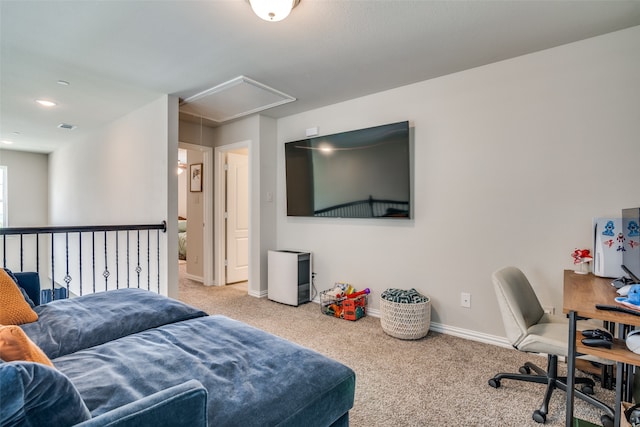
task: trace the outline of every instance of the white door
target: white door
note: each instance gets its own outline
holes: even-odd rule
[[[248,193],[249,183],[248,156],[234,153],[227,153],[227,160],[228,167],[226,188],[227,202],[226,243],[227,264],[226,269],[226,283],[229,284],[248,280],[248,263],[249,259],[248,242],[249,218]]]

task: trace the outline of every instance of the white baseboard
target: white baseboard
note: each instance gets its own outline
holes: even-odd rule
[[[204,284],[204,280],[202,276],[198,276],[187,273],[185,273],[184,276],[185,278]]]
[[[505,337],[503,337],[487,334],[476,331],[454,327],[431,322],[430,329],[434,330],[434,331],[467,339],[488,344],[490,344],[506,348],[512,349],[513,347]]]
[[[459,337],[465,339],[498,346],[511,349],[513,347],[508,340],[504,337],[497,336],[480,332],[442,324],[435,322],[430,322],[429,329],[436,332]],[[367,316],[380,318],[380,310],[376,309],[367,309]],[[320,303],[318,295],[311,301],[318,304]],[[253,295],[251,292],[250,295],[259,297],[266,296],[267,291],[263,291],[264,295]]]
[[[249,290],[248,293],[249,296],[252,296],[258,298],[266,298],[268,295],[268,291],[266,290],[258,291],[258,292],[251,290]]]
[[[455,336],[465,339],[495,345],[506,348],[513,348],[507,339],[503,337],[487,334],[480,332],[442,324],[435,322],[430,322],[429,329],[439,333]],[[367,309],[367,315],[379,318],[380,316],[380,311],[376,309]]]

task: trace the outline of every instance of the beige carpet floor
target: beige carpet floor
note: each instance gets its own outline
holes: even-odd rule
[[[355,404],[350,414],[351,425],[356,427],[401,426],[541,426],[532,420],[532,412],[539,407],[545,389],[541,385],[504,380],[498,389],[491,388],[487,382],[496,372],[516,372],[527,359],[544,367],[546,358],[430,331],[425,338],[413,341],[404,341],[389,336],[382,331],[379,319],[369,316],[354,322],[333,318],[321,313],[319,304],[308,303],[298,307],[292,307],[247,295],[246,284],[217,287],[207,287],[187,279],[180,279],[180,299],[211,314],[223,314],[315,350],[350,366],[357,373]],[[552,399],[546,426],[563,426],[565,422],[565,393],[556,390]],[[599,424],[601,413],[590,406],[576,400],[575,416]],[[614,393],[596,385],[596,397],[613,405]],[[567,372],[563,363],[561,370]]]

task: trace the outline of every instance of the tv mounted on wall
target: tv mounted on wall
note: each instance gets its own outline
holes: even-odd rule
[[[395,218],[408,219],[411,215],[410,152],[410,137],[408,121],[390,124],[285,143],[287,215],[299,217],[378,218]]]

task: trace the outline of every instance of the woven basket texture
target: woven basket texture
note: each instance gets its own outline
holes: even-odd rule
[[[381,319],[381,325],[384,332],[391,336],[401,339],[412,340],[421,338],[427,335],[429,330],[431,309],[430,299],[421,303],[396,303],[380,297]]]

